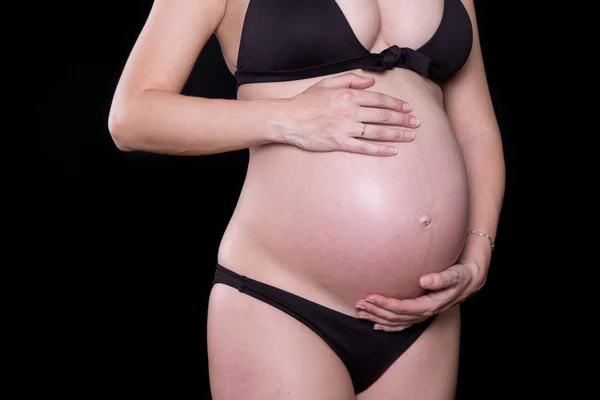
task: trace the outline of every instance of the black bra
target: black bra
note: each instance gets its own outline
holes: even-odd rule
[[[357,69],[380,71],[395,68],[406,68],[414,71],[438,84],[456,74],[467,60],[471,50],[473,39],[472,25],[468,14],[460,0],[444,0],[444,9],[441,22],[433,36],[419,49],[392,46],[379,53],[372,53],[361,44],[341,9],[335,0],[250,0],[244,20],[238,56],[238,63],[235,75],[238,86],[247,83],[289,81],[321,76]]]

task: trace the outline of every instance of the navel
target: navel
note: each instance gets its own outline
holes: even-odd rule
[[[424,214],[419,217],[419,221],[422,226],[426,227],[430,225],[432,221],[431,216],[426,214]]]

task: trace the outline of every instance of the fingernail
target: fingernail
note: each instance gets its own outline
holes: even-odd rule
[[[410,131],[405,131],[404,134],[405,139],[413,139],[414,137],[414,132]]]
[[[407,103],[403,103],[402,108],[402,110],[407,112],[412,110],[412,106],[411,105]]]
[[[382,327],[378,325],[376,325],[372,328],[375,330],[382,330]]]
[[[388,153],[391,154],[397,154],[397,149],[394,147],[389,147],[387,150]]]
[[[372,304],[376,304],[375,300],[368,298],[364,300]]]
[[[422,278],[422,280],[420,281],[422,281],[421,285],[424,286],[429,286],[431,283],[431,279],[429,278]]]
[[[417,127],[419,124],[419,120],[415,117],[411,117],[410,120],[410,124],[415,127]]]
[[[359,304],[355,306],[356,308],[361,310],[365,310],[367,309],[363,306]]]

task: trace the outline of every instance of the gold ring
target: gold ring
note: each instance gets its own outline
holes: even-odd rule
[[[364,138],[364,136],[366,129],[367,125],[368,124],[364,123],[362,128],[361,135],[360,133],[361,138]]]

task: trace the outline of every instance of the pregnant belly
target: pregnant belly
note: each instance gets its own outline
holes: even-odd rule
[[[304,151],[295,147],[276,144],[252,149],[246,180],[236,209],[221,246],[219,259],[242,266],[254,254],[262,253],[269,263],[302,281],[319,288],[341,304],[352,306],[357,299],[372,293],[399,298],[415,297],[421,294],[417,279],[424,273],[443,270],[453,264],[461,251],[465,238],[468,208],[468,188],[463,158],[451,127],[441,107],[428,107],[426,112],[420,111],[421,123],[413,142],[396,143],[398,154],[391,157],[378,157],[340,152],[321,153]],[[239,258],[233,257],[237,245]]]

